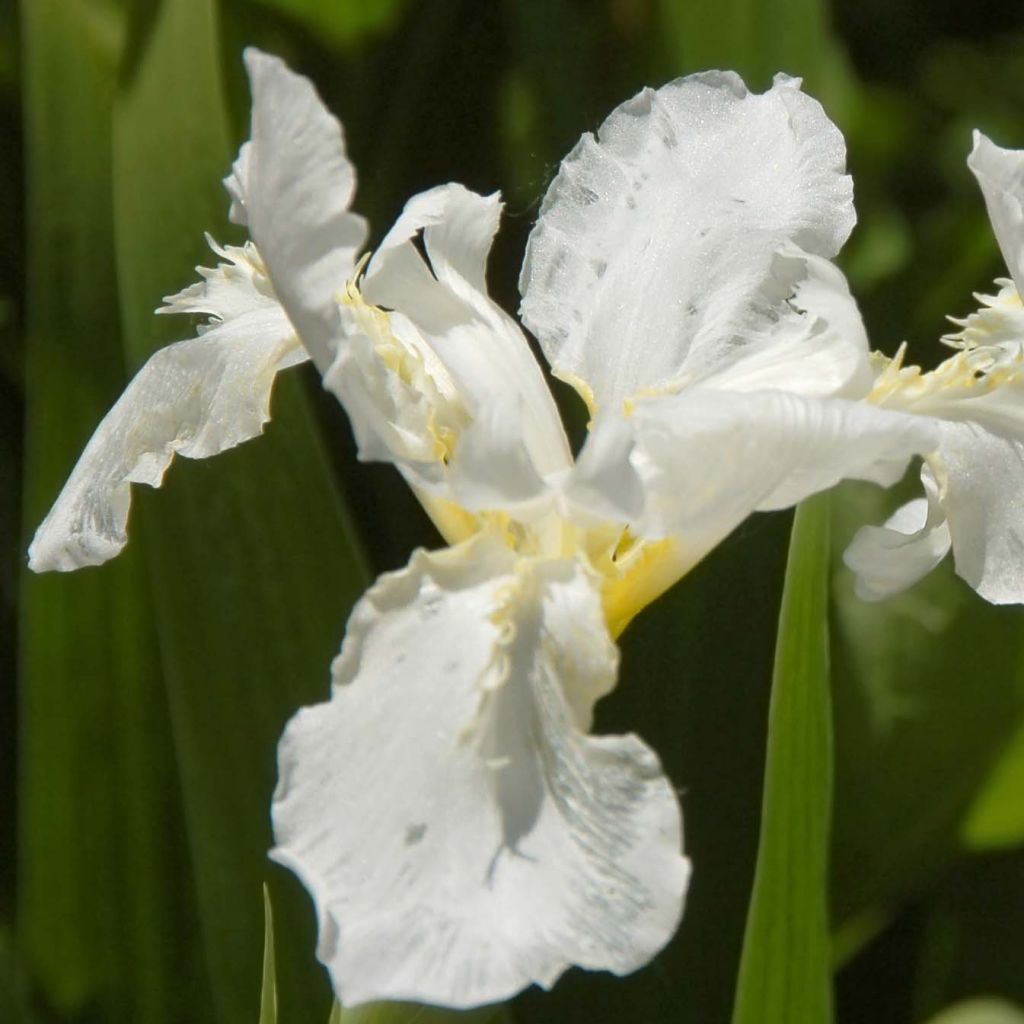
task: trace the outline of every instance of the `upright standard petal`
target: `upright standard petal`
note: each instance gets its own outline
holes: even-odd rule
[[[973,149],[968,158],[968,165],[980,185],[995,235],[1006,264],[1019,294],[1024,294],[1024,151],[1006,149],[996,145],[978,130],[973,134]]]
[[[485,264],[502,206],[497,196],[483,197],[452,183],[413,197],[369,264],[359,295],[351,296],[353,313],[360,299],[380,307],[374,315],[361,314],[362,329],[380,355],[376,368],[342,349],[325,380],[352,413],[367,389],[361,380],[387,374],[429,378],[429,386],[418,390],[428,398],[434,420],[447,423],[446,438],[433,465],[405,467],[419,486],[441,485],[445,495],[472,509],[516,507],[544,493],[547,480],[570,469],[571,457],[556,407],[542,373],[519,327],[486,294]],[[383,431],[356,426],[364,456],[382,457],[372,443]],[[384,446],[401,465],[404,457],[391,443]],[[384,417],[389,424],[403,411],[398,407]],[[426,260],[415,244],[421,231]]]
[[[860,402],[836,398],[819,398],[780,392],[735,393],[695,387],[672,397],[638,400],[626,421],[611,416],[607,427],[600,420],[581,457],[577,477],[570,485],[569,494],[609,515],[619,497],[602,486],[606,479],[618,485],[623,476],[604,473],[599,460],[588,457],[587,446],[600,443],[599,435],[608,428],[621,436],[624,422],[634,438],[629,460],[636,481],[623,490],[631,508],[638,490],[643,494],[643,510],[629,521],[632,531],[647,537],[675,537],[682,571],[691,567],[753,511],[785,508],[848,477],[889,485],[901,476],[912,455],[932,451],[938,444],[937,425],[926,419],[879,410]],[[625,519],[630,508],[624,505],[620,511]]]
[[[320,372],[327,370],[343,332],[337,298],[353,274],[356,254],[365,240],[366,226],[362,218],[348,211],[356,182],[353,168],[347,157],[341,125],[324,107],[310,81],[290,71],[281,60],[250,48],[244,53],[253,97],[251,136],[226,183],[233,197],[232,216],[245,222],[265,262],[278,297]]]
[[[778,75],[770,92],[752,96],[735,74],[713,72],[681,79],[656,91],[648,89],[613,112],[594,137],[587,133],[564,162],[548,192],[530,240],[520,282],[523,319],[538,337],[555,373],[575,385],[601,409],[617,408],[622,400],[640,392],[664,389],[684,379],[699,379],[735,359],[735,353],[774,322],[795,284],[786,273],[800,268],[777,261],[779,251],[793,244],[812,255],[831,257],[838,251],[855,223],[851,180],[844,174],[845,149],[842,136],[815,101],[799,92],[799,81]]]
[[[277,372],[307,358],[284,312],[272,302],[205,330],[199,337],[162,348],[146,362],[95,431],[51,511],[38,529],[29,550],[29,567],[35,571],[66,570],[104,563],[125,546],[131,483],[145,483],[158,488],[174,454],[203,459],[258,435],[269,418],[270,393]]]
[[[279,754],[281,776],[273,807],[277,860],[297,871],[316,901],[320,934],[318,955],[330,970],[336,993],[346,1006],[376,999],[406,999],[461,1008],[501,1000],[532,983],[549,987],[570,964],[624,974],[647,962],[672,935],[680,916],[690,867],[681,853],[681,823],[677,799],[654,754],[635,737],[587,737],[593,702],[613,685],[618,661],[590,575],[573,561],[524,561],[485,536],[439,555],[416,554],[408,569],[382,578],[353,613],[328,703],[300,711],[285,731]]]

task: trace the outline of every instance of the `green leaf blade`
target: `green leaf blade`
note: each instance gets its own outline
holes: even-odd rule
[[[196,885],[202,938],[218,1021],[230,1024],[253,1021],[260,987],[261,886],[271,871],[265,855],[272,844],[269,809],[276,778],[275,750],[283,725],[300,706],[327,698],[330,660],[339,647],[348,611],[365,585],[366,573],[307,408],[301,381],[285,375],[275,386],[272,422],[263,436],[206,462],[176,461],[159,494],[138,487],[132,523],[141,527],[156,599],[157,623]],[[233,156],[221,78],[215,4],[210,0],[165,0],[135,8],[114,118],[115,239],[127,362],[136,367],[157,347],[195,332],[188,319],[151,316],[162,296],[195,280],[194,264],[213,259],[202,243],[204,230],[224,238],[227,198],[220,184]],[[314,960],[313,905],[296,887],[284,888],[279,874],[272,878],[277,948],[289,951],[279,965],[277,984],[285,1017],[324,1018],[330,1006],[325,974]]]
[[[179,836],[181,820],[147,570],[138,550],[104,572],[21,578],[18,872],[18,939],[31,975],[52,1006],[71,1014],[92,1007],[106,1020],[156,1022],[188,1017],[207,1000],[190,956],[181,954],[196,926],[179,894],[192,880]],[[26,383],[25,524],[34,529],[55,497],[85,441],[124,382],[111,223],[111,106],[121,39],[120,20],[107,5],[37,0],[22,5],[29,242]]]
[[[769,719],[768,745],[759,852],[739,974],[733,1024],[781,1024],[795,1020],[825,1023],[833,1018],[827,906],[828,855],[832,789],[832,743],[829,680],[828,607],[827,577],[829,544],[828,496],[818,496],[801,505],[795,517],[781,611]]]

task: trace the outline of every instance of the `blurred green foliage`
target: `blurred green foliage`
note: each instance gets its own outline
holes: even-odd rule
[[[1005,2],[980,10],[951,0],[553,0],[25,0],[0,6],[0,680],[0,985],[0,1021],[253,1021],[259,1014],[262,966],[261,881],[272,884],[281,1020],[328,1020],[330,996],[313,958],[313,911],[296,883],[265,861],[276,735],[293,708],[322,696],[348,608],[371,573],[403,564],[413,546],[439,541],[393,470],[356,465],[345,417],[307,375],[280,382],[268,436],[208,464],[176,465],[163,493],[137,496],[129,551],[112,565],[70,577],[31,579],[21,570],[25,545],[93,427],[145,354],[191,326],[150,317],[161,296],[190,282],[206,230],[226,232],[219,180],[246,129],[247,101],[239,50],[249,42],[277,52],[310,77],[342,120],[360,179],[357,201],[378,240],[412,192],[449,180],[505,193],[508,209],[489,270],[493,294],[512,311],[523,246],[544,187],[576,139],[641,86],[711,65],[733,67],[760,89],[776,69],[802,76],[846,134],[861,223],[842,256],[875,346],[890,351],[907,338],[912,361],[935,363],[946,314],[964,314],[1002,268],[965,156],[973,126],[1005,145],[1024,146],[1024,8]],[[833,565],[831,621],[835,751],[830,893],[837,1022],[977,1024],[1016,1019],[1012,1010],[974,1003],[935,1017],[952,1003],[984,995],[1024,1003],[1024,679],[1019,611],[987,607],[947,570],[881,607],[856,602],[846,570]],[[527,992],[507,1011],[514,1021],[729,1021],[758,849],[770,686],[790,520],[775,515],[751,520],[624,636],[622,684],[598,709],[599,730],[639,732],[659,753],[682,796],[694,879],[681,932],[654,964],[625,980],[571,971],[550,994]],[[834,550],[840,552],[856,523],[883,518],[897,496],[846,486],[832,498]],[[583,425],[574,395],[561,394],[569,418]]]

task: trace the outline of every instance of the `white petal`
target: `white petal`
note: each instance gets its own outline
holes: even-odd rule
[[[957,573],[991,603],[1024,603],[1024,439],[998,437],[971,423],[944,423],[942,427],[942,442],[937,463],[944,477],[942,498],[948,521]]]
[[[967,162],[982,190],[994,232],[1008,269],[1020,294],[1024,292],[1024,151],[1005,149],[996,145],[979,131],[974,131],[973,148]]]
[[[207,234],[207,241],[214,253],[224,260],[213,269],[200,266],[196,268],[202,280],[173,295],[164,297],[164,305],[156,311],[161,314],[203,314],[217,321],[225,321],[260,308],[278,308],[279,304],[257,248],[250,241],[243,246],[220,246]]]
[[[613,685],[617,660],[592,583],[573,562],[519,564],[510,552],[485,539],[441,555],[416,555],[407,570],[382,578],[357,607],[335,669],[331,702],[301,711],[288,726],[280,747],[280,780],[273,807],[277,859],[298,873],[318,904],[319,952],[344,1006],[377,999],[402,999],[462,1008],[506,999],[532,982],[549,987],[570,964],[625,973],[645,964],[676,930],[688,877],[678,803],[652,752],[634,737],[586,737],[592,703]]]
[[[753,511],[787,507],[848,477],[890,485],[899,478],[913,454],[934,450],[938,442],[937,426],[928,419],[883,411],[862,403],[836,398],[817,398],[780,392],[733,393],[691,388],[677,396],[640,401],[628,421],[636,440],[631,460],[641,479],[647,502],[633,530],[649,537],[674,536],[689,553],[689,564],[697,561]]]
[[[699,381],[704,386],[739,391],[782,390],[798,394],[864,397],[875,382],[869,359],[869,346],[861,315],[842,272],[829,261],[794,248],[785,249],[776,259],[778,265],[790,265],[778,275],[795,281],[793,294],[775,322],[768,322],[735,352],[735,360]]]
[[[519,327],[486,294],[484,277],[485,263],[500,211],[498,196],[483,197],[452,183],[413,197],[369,265],[362,289],[366,300],[397,312],[419,337],[405,342],[419,350],[426,366],[435,359],[466,417],[455,439],[447,474],[460,502],[476,508],[514,505],[527,497],[527,481],[537,494],[548,477],[566,472],[572,461],[556,407],[542,373]],[[424,261],[413,239],[421,229],[430,263]],[[510,482],[507,493],[495,492],[495,484],[504,474]]]
[[[175,453],[192,458],[206,458],[259,434],[268,418],[271,389],[276,372],[305,359],[305,354],[280,306],[264,306],[207,330],[200,337],[166,347],[151,356],[95,431],[53,508],[39,528],[29,551],[29,565],[34,571],[69,570],[102,563],[117,554],[125,544],[131,482],[158,487]]]
[[[611,408],[638,391],[663,388],[684,377],[697,379],[733,360],[735,351],[776,319],[795,282],[780,277],[775,254],[792,243],[814,255],[830,257],[838,251],[854,224],[851,181],[844,172],[845,148],[842,136],[814,100],[800,93],[798,81],[779,76],[768,93],[752,96],[735,74],[713,72],[678,80],[657,91],[646,90],[611,113],[595,137],[586,134],[564,162],[547,194],[530,241],[520,283],[523,320],[537,336],[557,375],[589,386],[600,408]]]
[[[235,198],[232,209],[236,218],[243,217],[266,265],[278,297],[321,373],[328,367],[341,333],[337,297],[353,273],[355,257],[366,236],[365,221],[348,210],[355,183],[354,170],[347,158],[341,125],[323,106],[310,81],[290,71],[281,60],[250,48],[244,52],[253,98],[251,138],[227,183]]]
[[[883,600],[911,587],[939,564],[948,552],[951,544],[949,528],[938,500],[938,487],[931,472],[926,465],[922,470],[922,480],[928,497],[915,499],[898,509],[882,527],[866,526],[859,530],[844,553],[843,560],[847,567],[856,574],[855,588],[858,597],[867,601]]]

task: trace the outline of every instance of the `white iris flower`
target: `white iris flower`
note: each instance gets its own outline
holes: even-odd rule
[[[591,408],[592,428],[578,460],[573,458],[549,390],[520,327],[487,296],[484,268],[502,205],[453,183],[414,197],[368,263],[356,262],[366,228],[348,209],[355,183],[339,126],[308,83],[274,58],[249,50],[246,60],[253,92],[252,132],[228,180],[234,221],[247,226],[252,243],[216,250],[225,261],[164,308],[211,316],[201,335],[154,355],[101,424],[30,549],[33,569],[69,569],[106,560],[124,545],[130,483],[158,484],[174,453],[204,458],[257,434],[266,420],[275,372],[309,357],[350,415],[361,457],[396,464],[450,546],[439,553],[416,552],[407,568],[380,578],[352,613],[327,702],[298,712],[281,739],[272,856],[301,876],[318,905],[319,950],[342,1002],[403,999],[462,1007],[502,1000],[532,983],[549,987],[570,964],[625,974],[650,961],[677,929],[690,874],[676,794],[653,752],[636,736],[590,736],[593,705],[617,683],[617,637],[637,611],[676,581],[753,510],[783,508],[846,477],[892,484],[914,456],[939,446],[935,422],[863,402],[873,382],[864,330],[843,278],[831,262],[855,223],[842,136],[796,80],[780,76],[765,95],[750,95],[736,75],[715,73],[685,78],[626,102],[568,155],[547,194],[522,267],[522,312],[557,376],[573,384]]]
[[[998,279],[999,291],[996,296],[977,296],[983,308],[965,319],[955,321],[963,330],[942,339],[960,350],[931,373],[903,365],[903,349],[891,360],[876,356],[877,379],[868,400],[882,407],[941,419],[939,448],[927,457],[920,472],[926,495],[903,506],[881,527],[863,527],[843,557],[857,575],[857,593],[865,599],[881,599],[909,587],[938,564],[952,548],[957,573],[991,603],[1024,603],[1024,313],[1021,296],[1024,285],[1024,152],[1001,149],[978,131],[967,164],[979,182],[998,244],[1012,279]]]

